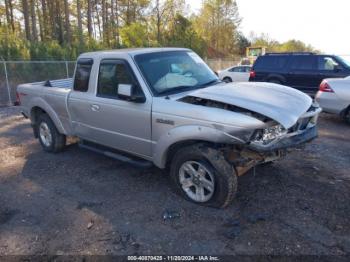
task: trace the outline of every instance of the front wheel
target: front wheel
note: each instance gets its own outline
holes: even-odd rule
[[[345,121],[349,124],[350,124],[350,105],[349,107],[346,111],[343,118],[344,118]]]
[[[231,83],[232,81],[233,83],[232,78],[228,77],[226,77],[222,80],[226,83]]]
[[[43,114],[39,116],[39,117],[37,125],[37,132],[40,143],[45,151],[53,153],[56,153],[62,151],[65,146],[66,142],[66,136],[59,133],[59,132],[54,124],[50,118],[47,114]]]
[[[226,160],[220,151],[201,144],[190,146],[178,150],[172,160],[170,171],[171,178],[175,185],[176,189],[182,196],[188,200],[198,204],[218,208],[223,208],[229,205],[234,198],[237,188],[237,177],[234,169]]]

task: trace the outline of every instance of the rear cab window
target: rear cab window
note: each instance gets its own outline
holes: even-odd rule
[[[74,91],[81,92],[87,92],[88,90],[91,71],[93,64],[93,59],[86,58],[82,58],[77,61],[74,83],[73,88]]]

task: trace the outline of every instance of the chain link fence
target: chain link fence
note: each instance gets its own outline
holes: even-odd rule
[[[73,76],[75,67],[75,61],[6,61],[0,60],[0,107],[12,105],[16,99],[15,91],[18,84],[27,83],[35,82],[58,79],[69,78]],[[242,58],[238,57],[231,59],[207,59],[206,63],[216,72],[223,69],[240,64]],[[346,60],[350,62],[350,55],[339,55]]]
[[[16,99],[16,93],[15,95],[16,88],[19,84],[35,82],[58,79],[69,78],[74,75],[75,61],[4,61],[0,60],[0,107],[12,105]],[[230,67],[239,63],[240,59],[210,59],[206,61],[211,68],[216,71]]]
[[[75,61],[0,61],[0,107],[6,106],[13,105],[16,99],[15,93],[17,85],[24,83],[38,82],[47,80],[69,78],[73,76],[75,67]]]
[[[242,58],[238,57],[237,58],[231,59],[207,59],[206,62],[212,70],[216,71],[215,72],[240,64],[242,60]]]

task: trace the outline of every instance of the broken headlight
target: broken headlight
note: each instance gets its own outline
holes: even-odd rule
[[[265,145],[270,143],[275,140],[281,137],[286,134],[287,134],[287,131],[283,126],[279,125],[275,125],[266,128],[262,130],[259,130],[255,136],[255,139],[253,139],[253,142],[257,143],[261,143]]]

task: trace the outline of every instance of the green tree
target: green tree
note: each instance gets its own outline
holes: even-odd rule
[[[235,41],[236,41],[235,44],[236,47],[235,48],[236,52],[235,53],[241,56],[245,56],[246,54],[246,48],[250,46],[251,46],[251,42],[248,39],[242,32],[238,31],[236,32]]]
[[[164,35],[174,23],[177,15],[184,13],[185,1],[183,0],[154,0],[150,17],[150,21],[149,25],[152,36],[160,46],[164,44]]]
[[[126,47],[144,47],[149,46],[149,42],[148,35],[147,26],[141,23],[132,23],[129,25],[125,26],[120,30],[120,34],[122,41],[122,45]]]
[[[184,47],[192,49],[202,56],[206,55],[205,48],[205,44],[204,40],[200,38],[192,26],[192,22],[188,19],[180,14],[177,14],[174,20],[172,25],[171,25],[166,33],[165,38],[165,42],[167,46]]]
[[[320,52],[310,45],[307,45],[301,41],[297,40],[289,40],[285,42],[281,43],[269,37],[268,34],[262,34],[257,36],[257,35],[253,33],[250,35],[252,46],[261,46],[266,47],[268,52]]]
[[[278,51],[283,52],[301,52],[316,51],[312,46],[308,45],[307,45],[301,41],[297,40],[290,40],[286,42],[279,45],[281,46],[278,47]]]
[[[314,48],[298,40],[291,40],[281,44],[265,35],[253,36],[248,39],[239,30],[240,19],[236,0],[202,0],[202,7],[198,14],[189,16],[185,0],[2,0],[0,4],[0,55],[7,59],[74,59],[82,52],[94,50],[129,47],[168,46],[187,47],[194,50],[203,56],[212,57],[229,57],[245,54],[245,48],[250,45],[266,46],[269,51],[314,51]]]
[[[251,40],[251,44],[252,46],[261,47],[266,47],[268,52],[270,52],[277,51],[280,45],[280,43],[270,38],[268,34],[265,34],[257,35],[253,33],[252,32],[250,36]]]
[[[234,54],[236,46],[236,39],[235,41],[236,32],[241,20],[238,13],[238,8],[235,0],[204,0],[203,5],[198,16],[194,18],[194,23],[195,29],[199,36],[205,40],[208,46],[223,56],[231,56]]]

